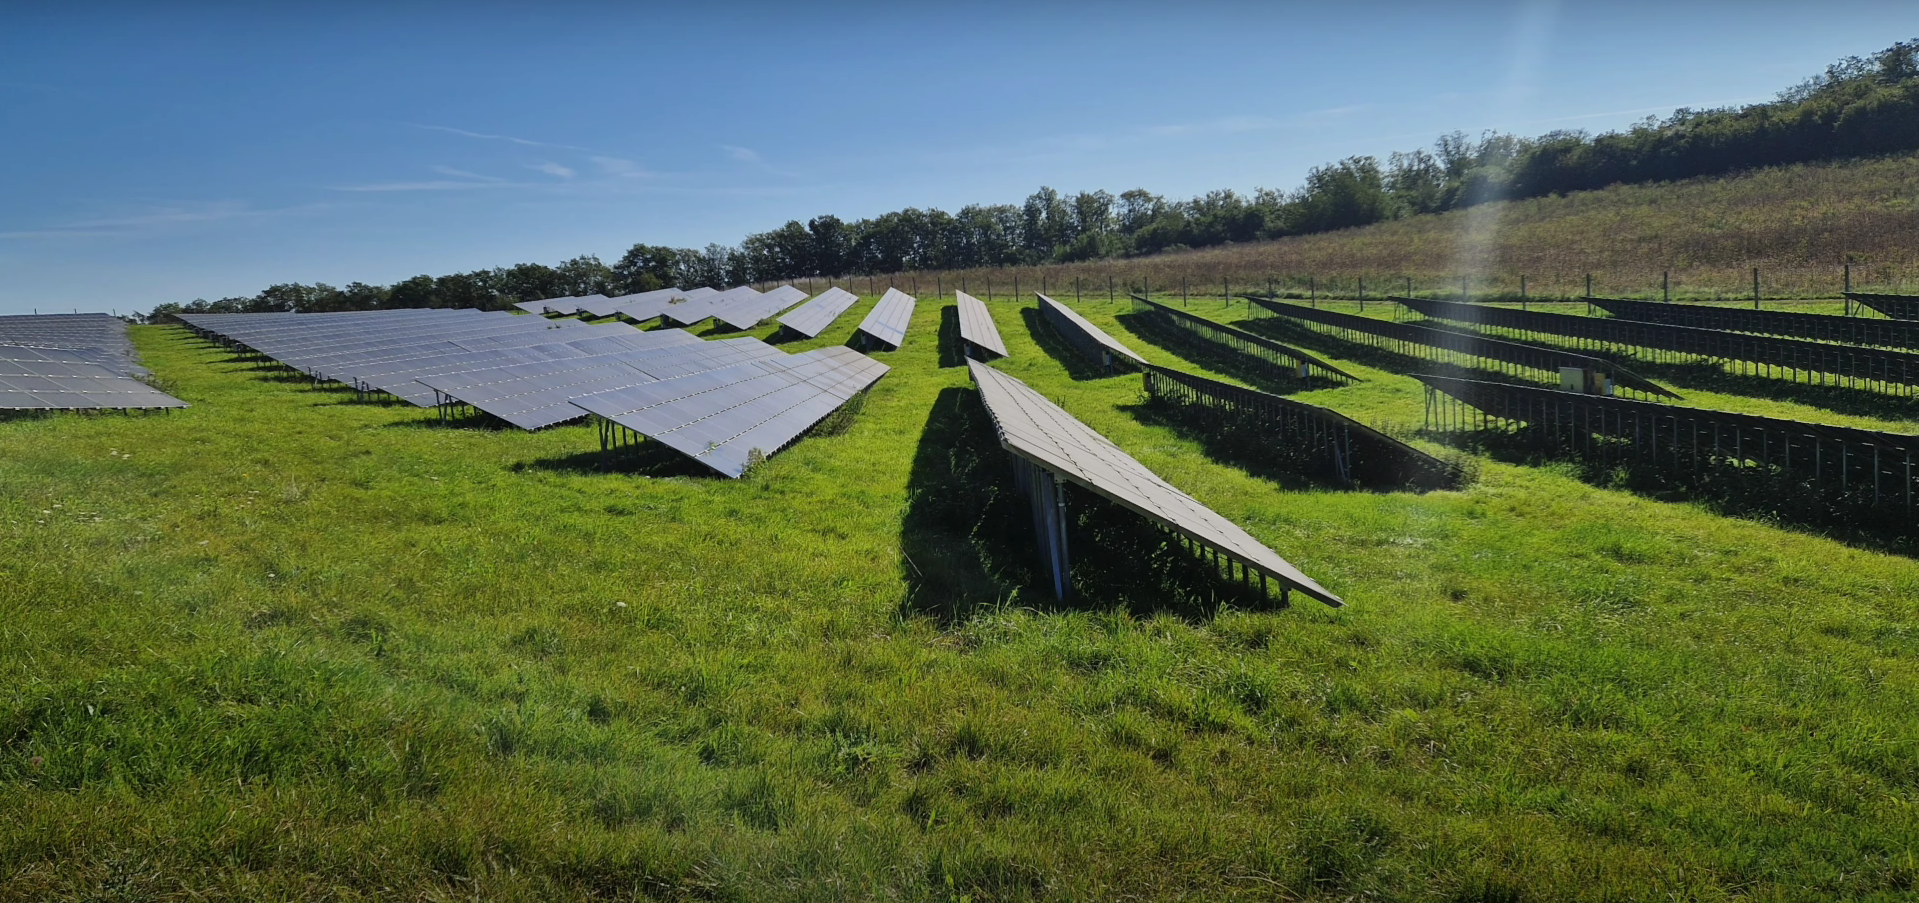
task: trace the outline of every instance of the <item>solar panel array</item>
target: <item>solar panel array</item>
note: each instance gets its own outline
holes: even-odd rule
[[[642,331],[625,324],[597,324],[464,310],[393,310],[331,314],[184,315],[188,327],[324,379],[391,395],[419,406],[468,406],[530,431],[596,414],[675,449],[729,476],[739,476],[750,461],[779,451],[878,379],[888,368],[845,347],[790,356],[753,337],[706,342],[680,329]]]
[[[149,372],[139,365],[122,319],[104,314],[0,315],[0,410],[170,409],[187,407],[185,403],[140,381]]]
[[[740,286],[735,288],[698,297],[691,297],[687,300],[669,305],[661,314],[663,322],[671,326],[686,327],[697,324],[720,313],[736,304],[758,298],[761,293],[749,286]]]
[[[956,297],[960,336],[974,353],[968,356],[984,360],[984,353],[1004,357],[1008,355],[995,323],[985,305],[975,297],[963,291],[956,291]]]
[[[1588,302],[1606,311],[1615,318],[1672,325],[1753,333],[1852,344],[1919,349],[1919,321],[1735,308],[1690,304],[1676,304],[1591,297]]]
[[[805,292],[790,285],[783,285],[772,290],[717,309],[714,315],[718,321],[736,330],[749,329],[806,299]]]
[[[1880,312],[1888,317],[1903,320],[1919,320],[1919,295],[1854,292],[1845,292],[1845,297],[1851,301]]]
[[[1234,524],[1171,485],[1097,433],[1013,377],[1007,376],[980,362],[969,362],[970,371],[995,425],[1002,448],[1054,478],[1064,479],[1110,500],[1282,583],[1330,606],[1341,606],[1341,600]]]
[[[643,323],[656,318],[671,304],[688,299],[688,293],[677,288],[664,288],[657,290],[627,295],[613,299],[617,304],[612,307],[611,314],[635,323]]]
[[[462,403],[530,431],[586,417],[589,412],[570,403],[575,398],[751,361],[782,357],[783,352],[754,338],[741,339],[662,346],[643,354],[601,354],[582,359],[564,359],[422,377],[416,381],[438,393],[440,404]]]
[[[872,342],[879,342],[886,350],[897,350],[902,343],[916,304],[915,297],[890,287],[856,330],[856,336],[865,336],[861,341],[862,347],[870,347]]]
[[[1170,307],[1137,294],[1131,296],[1136,311],[1141,311],[1175,328],[1233,348],[1243,353],[1266,360],[1295,371],[1303,378],[1309,373],[1316,371],[1325,376],[1357,383],[1360,379],[1305,351]]]
[[[1531,370],[1556,379],[1565,366],[1607,373],[1617,388],[1643,394],[1676,399],[1679,395],[1624,368],[1616,361],[1554,347],[1498,339],[1463,331],[1437,328],[1427,325],[1392,321],[1249,296],[1250,303],[1261,311],[1306,324],[1316,332],[1329,333],[1349,341],[1359,341],[1409,356],[1417,356],[1442,363],[1480,367]]]
[[[755,460],[777,453],[884,375],[890,368],[845,347],[830,347],[795,355],[752,361],[576,398],[571,403],[604,419],[673,448],[725,476],[739,478]]]
[[[1919,354],[1908,352],[1630,320],[1522,310],[1456,302],[1395,297],[1391,299],[1427,317],[1470,325],[1477,329],[1493,328],[1605,346],[1711,358],[1748,364],[1753,372],[1783,371],[1779,375],[1795,380],[1834,375],[1850,385],[1902,395],[1919,394]]]
[[[1143,358],[1071,309],[1043,294],[1036,293],[1042,315],[1067,342],[1089,360],[1109,370],[1121,360],[1140,367],[1147,363]]]
[[[815,338],[859,299],[855,294],[832,286],[809,301],[779,318],[779,325],[808,338]]]

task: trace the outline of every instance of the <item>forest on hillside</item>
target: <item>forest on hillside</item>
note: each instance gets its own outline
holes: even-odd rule
[[[1433,147],[1378,158],[1362,155],[1313,168],[1293,191],[1220,189],[1186,200],[1170,200],[1142,189],[1064,193],[1043,186],[1018,204],[974,204],[955,211],[909,208],[851,222],[827,213],[747,236],[737,247],[715,244],[699,249],[636,244],[610,265],[589,254],[552,266],[531,263],[441,276],[420,275],[392,285],[278,284],[251,296],[164,304],[153,312],[329,311],[400,307],[506,308],[516,301],[593,294],[617,295],[669,286],[726,285],[817,277],[1030,266],[1122,258],[1322,233],[1507,200],[1539,198],[1618,185],[1664,182],[1789,164],[1884,155],[1919,150],[1919,38],[1869,56],[1844,58],[1766,103],[1711,110],[1678,109],[1663,120],[1651,117],[1624,131],[1597,134],[1562,130],[1530,138],[1494,133],[1474,138],[1458,132],[1440,137]]]

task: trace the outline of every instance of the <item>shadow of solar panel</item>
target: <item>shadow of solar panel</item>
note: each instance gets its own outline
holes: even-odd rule
[[[582,409],[667,445],[724,475],[738,478],[754,457],[775,454],[887,371],[887,367],[846,348],[829,348],[803,354],[746,363],[572,400]]]
[[[893,350],[897,350],[902,342],[916,304],[916,298],[889,286],[887,291],[855,331]]]
[[[1064,479],[1213,548],[1251,568],[1330,606],[1342,605],[1340,600],[1243,530],[1157,476],[1104,437],[1016,379],[974,360],[968,366],[997,430],[1002,448],[1059,478]]]
[[[803,305],[779,318],[780,325],[808,338],[815,338],[836,319],[858,301],[857,296],[837,287],[831,287]]]
[[[613,299],[615,303],[608,312],[636,323],[642,323],[655,318],[672,302],[686,299],[686,293],[677,288],[666,288],[658,290],[627,295]]]
[[[987,352],[1003,357],[1008,355],[996,325],[985,305],[975,297],[963,291],[955,291],[961,339]]]

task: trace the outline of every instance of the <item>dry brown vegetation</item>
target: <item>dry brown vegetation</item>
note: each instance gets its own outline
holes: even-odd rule
[[[1752,292],[1752,268],[1759,268],[1761,294],[1768,298],[1833,297],[1842,289],[1845,263],[1851,262],[1854,289],[1919,292],[1919,155],[1886,158],[1772,168],[1726,177],[1610,188],[1555,197],[1503,202],[1438,215],[1418,216],[1351,230],[1122,260],[1030,267],[874,276],[875,284],[931,289],[964,281],[975,294],[1041,288],[1056,293],[1105,293],[1109,277],[1119,290],[1147,283],[1156,291],[1177,290],[1183,279],[1194,294],[1255,289],[1352,294],[1364,278],[1367,293],[1413,291],[1457,294],[1465,277],[1473,294],[1518,295],[1522,275],[1531,297],[1583,296],[1586,274],[1593,274],[1596,295],[1658,297],[1668,270],[1674,298],[1745,297]]]

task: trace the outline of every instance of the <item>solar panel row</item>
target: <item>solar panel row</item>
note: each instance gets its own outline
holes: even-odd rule
[[[87,314],[45,314],[0,316],[0,345],[20,345],[68,350],[109,369],[128,375],[145,375],[149,372],[139,364],[123,320],[107,314],[91,313]]]
[[[870,348],[873,343],[878,343],[886,350],[897,350],[902,343],[916,304],[915,297],[890,287],[857,329],[856,336],[861,336],[861,346]]]
[[[573,404],[608,421],[662,443],[728,477],[739,478],[754,461],[777,453],[884,375],[889,367],[844,347],[831,347],[789,356],[753,361],[572,399]]]
[[[608,313],[635,323],[643,323],[658,317],[668,304],[687,299],[688,293],[677,288],[666,288],[623,296],[613,299],[616,303]]]
[[[315,376],[389,394],[417,405],[469,406],[529,431],[599,413],[731,476],[740,476],[752,459],[775,453],[877,380],[888,368],[844,347],[789,356],[753,337],[706,342],[680,329],[642,331],[625,324],[594,325],[469,311],[363,311],[350,316],[298,315],[188,315],[189,326],[277,360],[301,360]]]
[[[996,428],[1002,447],[1039,471],[1041,489],[1057,503],[1063,498],[1054,493],[1052,479],[1063,479],[1110,500],[1216,551],[1253,571],[1278,580],[1283,588],[1296,589],[1330,606],[1341,606],[1341,600],[1234,524],[1160,478],[1115,445],[1013,377],[1007,376],[980,362],[969,362],[970,371]],[[1055,588],[1063,597],[1066,593],[1063,519],[1052,518],[1041,535],[1055,574]],[[1036,495],[1036,510],[1050,507]]]
[[[975,297],[963,291],[956,291],[960,337],[973,353],[968,355],[982,360],[987,359],[981,352],[1003,357],[1008,355],[995,323],[985,305]]]
[[[714,316],[732,305],[760,297],[761,293],[749,286],[739,286],[732,289],[687,300],[670,305],[661,313],[662,321],[671,326],[690,327]]]
[[[104,314],[0,316],[0,410],[170,409],[187,407],[185,403],[135,378],[148,372],[137,364],[124,320]]]
[[[737,330],[749,329],[806,299],[805,292],[789,285],[784,285],[762,294],[755,298],[746,299],[715,311],[715,318],[727,326]]]
[[[779,318],[780,325],[808,338],[815,338],[858,300],[857,295],[836,287],[831,287],[803,305]]]
[[[1136,366],[1147,364],[1143,358],[1071,309],[1043,294],[1035,293],[1042,315],[1064,339],[1085,357],[1109,372],[1119,363],[1124,361]]]

